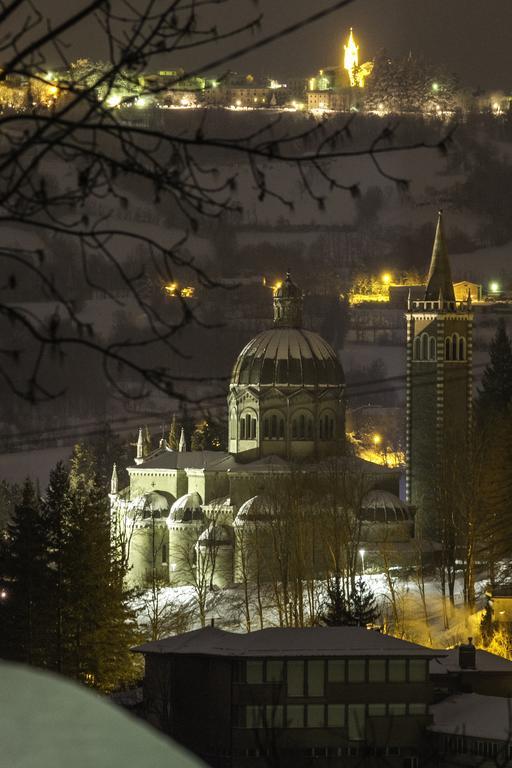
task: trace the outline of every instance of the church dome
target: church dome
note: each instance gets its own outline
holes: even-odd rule
[[[143,517],[145,518],[150,516],[157,517],[165,517],[169,513],[169,509],[175,498],[171,494],[161,491],[154,491],[147,494],[143,497]]]
[[[365,522],[380,522],[391,523],[405,521],[409,521],[413,519],[410,507],[396,496],[388,491],[378,490],[372,490],[364,497],[361,507],[361,520]]]
[[[226,525],[211,525],[203,531],[199,537],[197,543],[197,547],[218,546],[231,546],[233,543],[231,529]]]
[[[292,280],[288,272],[285,281],[274,291],[274,328],[260,333],[248,343],[239,355],[233,369],[231,381],[232,386],[245,385],[287,387],[338,387],[344,384],[343,370],[334,350],[322,337],[316,333],[302,329],[302,291]]]
[[[258,495],[248,499],[241,505],[233,523],[234,527],[240,527],[247,523],[262,522],[268,521],[272,515],[268,499],[263,496]]]
[[[340,386],[344,381],[343,370],[332,347],[316,333],[298,328],[288,327],[276,327],[259,334],[248,343],[238,357],[232,373],[231,384],[288,387],[317,387]]]
[[[192,492],[184,495],[177,499],[172,505],[168,519],[169,522],[189,522],[202,520],[203,516],[201,507],[202,503],[200,495],[196,492]]]

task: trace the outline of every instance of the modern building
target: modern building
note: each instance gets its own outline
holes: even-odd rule
[[[427,284],[423,298],[409,301],[407,313],[407,352],[406,375],[407,421],[406,431],[407,465],[406,491],[407,501],[418,508],[420,526],[423,536],[436,538],[436,512],[442,497],[445,504],[455,468],[454,463],[465,461],[471,427],[472,413],[472,338],[473,318],[471,296],[463,301],[456,301],[448,256],[444,238],[442,212],[439,214]]]
[[[353,627],[327,627],[266,629],[246,634],[232,633],[209,627],[143,645],[133,650],[143,654],[145,659],[144,696],[145,717],[153,724],[193,751],[213,768],[278,765],[282,768],[315,765],[359,765],[362,757],[370,758],[372,764],[412,768],[416,765],[427,725],[431,722],[428,708],[433,699],[433,686],[429,679],[428,665],[440,652],[370,630]]]
[[[436,699],[445,698],[450,695],[465,693],[473,693],[488,696],[499,696],[508,699],[512,698],[512,661],[482,649],[477,649],[469,638],[468,643],[449,650],[440,651],[440,655],[430,662],[430,678],[435,687]]]

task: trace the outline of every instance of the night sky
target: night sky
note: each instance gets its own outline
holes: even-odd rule
[[[349,26],[353,26],[360,43],[363,60],[371,57],[381,48],[385,48],[391,56],[405,55],[410,51],[436,62],[459,74],[463,82],[476,86],[510,88],[512,84],[512,57],[510,53],[510,37],[512,26],[512,0],[377,0],[355,0],[349,6],[307,29],[230,64],[230,68],[246,72],[271,73],[281,77],[290,74],[308,75],[321,67],[336,63],[342,38]],[[216,13],[219,26],[248,19],[260,9],[265,13],[262,34],[271,32],[332,3],[321,0],[260,0],[259,6],[251,0],[231,0],[225,5],[217,6]],[[104,53],[100,32],[82,29],[67,38],[71,44],[69,55],[97,57]],[[229,47],[224,43],[209,55],[183,55],[158,62],[161,66],[193,68],[226,52]],[[87,0],[46,0],[38,7],[56,22],[62,15],[84,6]],[[136,0],[135,6],[140,9],[146,5],[144,0]],[[236,48],[240,47],[243,40],[237,39]]]

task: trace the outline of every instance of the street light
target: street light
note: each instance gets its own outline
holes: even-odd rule
[[[499,292],[500,288],[500,286],[498,282],[494,281],[489,284],[489,288],[492,293],[496,293]]]
[[[360,558],[361,556],[362,572],[363,577],[365,573],[365,565],[364,561],[365,553],[365,549],[360,549],[359,552]]]
[[[387,286],[391,283],[391,281],[392,277],[390,273],[384,273],[382,276],[382,283]]]
[[[376,433],[375,433],[372,438],[373,443],[375,447],[376,447],[381,444],[382,440],[382,436],[380,434]]]

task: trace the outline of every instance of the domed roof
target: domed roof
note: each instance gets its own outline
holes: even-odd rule
[[[332,347],[316,333],[299,328],[289,327],[276,327],[259,334],[248,343],[239,355],[234,367],[231,380],[232,385],[251,385],[289,387],[310,387],[341,386],[344,381],[343,370]]]
[[[192,492],[184,495],[177,499],[172,505],[168,518],[169,522],[190,522],[194,520],[202,520],[203,514],[201,509],[202,501],[200,495],[196,492]]]
[[[361,507],[361,520],[368,522],[387,522],[408,521],[414,519],[410,507],[396,496],[388,491],[378,490],[372,490],[364,497]]]
[[[169,493],[162,491],[153,491],[143,496],[143,518],[151,516],[158,517],[162,517],[167,516],[170,507],[174,500],[174,497]]]
[[[198,539],[197,543],[197,547],[208,546],[232,545],[232,533],[230,529],[227,525],[216,525],[212,524],[202,532]]]
[[[239,527],[249,522],[258,522],[267,521],[272,515],[272,510],[267,498],[261,495],[257,495],[248,499],[241,505],[233,523],[234,527]]]

